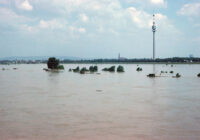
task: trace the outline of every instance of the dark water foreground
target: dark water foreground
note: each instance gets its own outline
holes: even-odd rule
[[[143,72],[136,72],[137,65],[123,65],[126,72],[122,74],[105,72],[100,71],[101,75],[93,74],[80,75],[72,72],[68,72],[68,68],[74,68],[78,65],[65,65],[66,71],[59,73],[46,72],[41,69],[47,65],[16,65],[4,66],[0,65],[0,140],[132,140],[136,139],[143,140],[200,140],[200,78],[195,77],[200,71],[200,65],[175,65],[174,67],[163,65],[139,65],[143,68]],[[172,74],[163,74],[167,77],[153,78],[149,78],[145,76],[155,70],[158,75],[161,70],[168,71],[172,70],[176,73],[180,73],[182,77],[178,79],[172,78]],[[111,65],[98,65],[100,69]],[[17,67],[19,70],[13,70],[12,67]],[[10,69],[2,71],[3,67]]]

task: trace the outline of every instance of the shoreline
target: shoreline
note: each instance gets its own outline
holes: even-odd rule
[[[187,64],[193,64],[191,65],[196,64],[200,64],[200,62],[167,62],[169,63],[163,62],[68,62],[62,63],[62,62],[59,64],[161,64],[170,65],[177,64],[177,65],[181,64],[185,64],[189,65]],[[35,64],[47,64],[45,63],[19,63],[15,64],[11,63],[9,64],[0,64],[1,65],[13,65],[28,64],[26,65]]]

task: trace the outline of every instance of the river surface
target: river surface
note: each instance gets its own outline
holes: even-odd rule
[[[47,65],[39,64],[34,65],[0,65],[0,140],[200,140],[200,80],[197,76],[200,71],[200,65],[174,65],[172,68],[171,65],[154,65],[150,64],[138,65],[143,68],[143,72],[136,72],[137,64],[124,64],[125,73],[113,73],[98,71],[102,74],[87,74],[83,75],[76,73],[68,72],[68,68],[75,68],[77,64],[65,64],[65,71],[57,73],[49,72],[41,70]],[[163,77],[149,78],[146,75],[155,71],[159,75],[161,70],[166,71],[174,70],[174,74],[163,74]],[[109,64],[98,65],[99,69],[112,66]],[[180,73],[182,78],[171,78],[176,73]],[[89,64],[81,64],[80,67],[84,66],[89,67]],[[12,70],[15,66],[18,70]],[[2,68],[8,69],[3,71]]]

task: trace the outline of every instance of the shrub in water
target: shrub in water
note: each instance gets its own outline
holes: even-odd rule
[[[85,74],[85,72],[90,71],[86,68],[84,67],[80,70],[80,74]]]
[[[79,66],[75,68],[77,69],[73,69],[73,72],[79,72],[79,67]]]
[[[58,65],[58,69],[63,70],[64,70],[64,66],[62,65]]]
[[[117,72],[124,72],[124,70],[123,66],[119,65],[117,68]]]
[[[180,78],[181,76],[178,72],[176,75],[176,78]]]
[[[48,59],[47,65],[49,69],[57,69],[59,64],[59,60],[54,57],[52,57]]]
[[[98,71],[98,67],[96,66],[90,66],[89,69],[90,72],[97,72]]]
[[[142,71],[142,68],[139,67],[135,70],[138,71]]]
[[[155,74],[148,74],[150,75],[146,75],[149,77],[155,77]]]
[[[104,68],[103,71],[115,72],[115,66],[111,66],[110,68]]]

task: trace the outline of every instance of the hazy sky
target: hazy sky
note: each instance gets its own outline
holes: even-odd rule
[[[152,33],[151,29],[152,23],[152,14],[155,13],[156,17],[157,30],[156,35],[156,57],[187,56],[190,54],[200,57],[200,0],[0,0],[0,57],[15,56],[72,56],[86,58],[112,58],[117,57],[118,53],[121,53],[121,56],[129,58],[148,58],[152,57]]]

